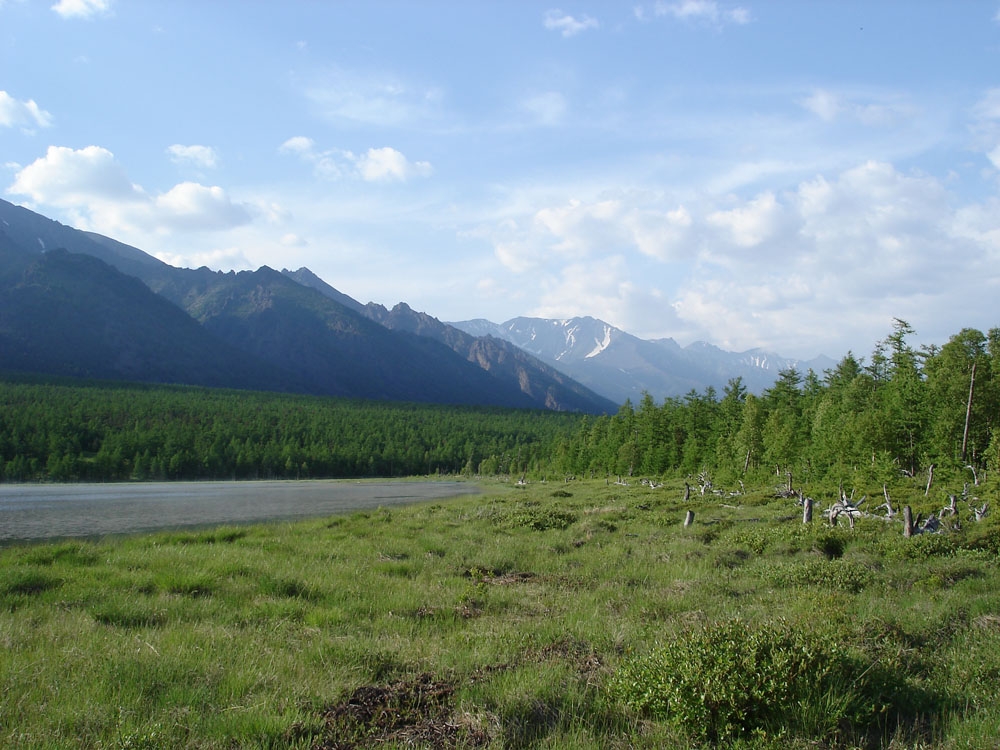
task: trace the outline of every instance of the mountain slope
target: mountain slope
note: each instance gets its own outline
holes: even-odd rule
[[[192,317],[217,336],[266,361],[286,367],[314,388],[328,394],[378,399],[526,407],[534,405],[516,388],[497,382],[438,342],[403,332],[394,332],[329,298],[316,289],[306,287],[266,266],[257,271],[225,274],[202,269],[175,274],[156,290],[183,307]]]
[[[380,305],[370,303],[366,307],[366,313],[370,318],[395,331],[406,331],[441,342],[500,381],[517,383],[521,391],[533,400],[536,404],[545,408],[566,411],[613,412],[619,408],[617,404],[601,396],[516,346],[500,338],[473,336],[424,313],[414,311],[404,303],[397,304],[391,311]]]
[[[619,403],[629,399],[636,402],[646,391],[658,400],[711,386],[720,391],[732,378],[741,377],[750,391],[759,392],[771,386],[781,370],[794,367],[802,371],[809,368],[819,371],[834,366],[832,360],[821,358],[807,362],[786,359],[758,350],[734,354],[701,342],[682,348],[673,339],[643,340],[602,321],[587,317],[558,320],[520,317],[498,324],[480,319],[450,324],[473,335],[490,335],[502,338],[522,348],[600,394]]]
[[[130,246],[99,235],[80,232],[5,201],[0,201],[0,230],[9,256],[44,262],[56,247],[70,251],[51,256],[63,262],[85,263],[78,256],[100,259],[144,283],[149,298],[116,312],[121,297],[109,292],[121,279],[106,288],[85,273],[75,282],[49,288],[48,295],[31,303],[51,308],[46,323],[53,336],[40,335],[23,309],[25,294],[15,295],[19,309],[7,309],[7,326],[0,356],[0,367],[107,377],[131,377],[143,380],[197,382],[282,389],[364,398],[523,407],[539,405],[521,391],[516,382],[495,379],[438,341],[387,329],[345,305],[268,268],[238,274],[174,268]],[[108,341],[94,336],[93,326],[77,326],[74,321],[87,321],[86,298],[94,299],[100,320],[118,318],[129,323]],[[191,357],[181,356],[186,342],[170,339],[172,335],[210,341],[204,377],[195,377],[188,366]],[[163,351],[176,352],[177,363],[154,357],[138,342],[158,342]],[[153,327],[157,321],[179,319],[186,320],[186,331]],[[0,273],[8,284],[20,284],[10,261]],[[235,364],[227,383],[225,357]],[[123,368],[119,363],[138,359],[143,364]],[[61,331],[62,354],[52,350]],[[139,309],[146,303],[155,313],[151,316]],[[65,306],[57,294],[76,300]],[[71,361],[75,356],[81,364],[74,368]]]
[[[302,284],[321,291],[324,295],[360,312],[370,319],[393,331],[409,333],[443,343],[468,361],[475,364],[499,382],[509,385],[514,384],[539,408],[596,413],[616,411],[618,405],[599,395],[508,342],[498,338],[476,338],[425,313],[413,311],[406,303],[399,303],[390,310],[376,303],[362,305],[320,279],[308,269],[301,268],[296,271],[282,270],[283,274]]]
[[[5,270],[0,280],[0,369],[45,373],[65,376],[279,390],[295,385],[294,377],[226,345],[177,308],[136,279],[120,272],[96,258],[59,249],[36,255],[13,249],[8,237],[0,236],[0,262]]]

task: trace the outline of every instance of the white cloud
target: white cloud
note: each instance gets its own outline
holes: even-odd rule
[[[40,158],[17,173],[14,184],[8,189],[9,193],[27,195],[36,202],[62,206],[75,206],[84,205],[93,199],[104,200],[134,200],[143,198],[142,190],[131,183],[122,167],[111,152],[101,147],[91,146],[77,150],[66,147],[50,146],[45,157]]]
[[[173,162],[177,164],[186,164],[201,168],[215,168],[218,163],[218,156],[216,151],[211,147],[200,145],[186,145],[175,144],[168,147],[167,151],[170,155]]]
[[[111,7],[111,0],[60,0],[50,8],[63,18],[87,18],[108,13]]]
[[[818,176],[784,195],[763,194],[727,211],[707,212],[705,222],[723,225],[731,233],[732,250],[704,235],[703,242],[711,248],[703,256],[712,270],[694,271],[677,296],[681,317],[705,331],[707,338],[730,348],[765,346],[782,352],[818,336],[843,349],[825,352],[836,356],[860,341],[874,342],[882,337],[893,317],[903,317],[927,334],[946,338],[955,322],[953,311],[962,304],[951,290],[963,289],[962,298],[990,299],[1000,276],[993,268],[1000,249],[999,205],[954,211],[950,197],[939,181],[922,174],[903,174],[886,162],[867,162],[830,178]],[[753,255],[741,250],[753,241]]]
[[[586,30],[599,28],[599,21],[585,14],[580,20],[557,9],[550,9],[544,14],[543,21],[544,27],[549,30],[559,31],[563,37],[571,37]]]
[[[704,339],[736,351],[760,346],[792,356],[841,355],[849,348],[859,352],[885,335],[894,316],[906,319],[931,341],[941,341],[964,326],[996,326],[1000,306],[991,302],[969,309],[967,299],[1000,300],[1000,198],[962,207],[943,181],[919,172],[902,172],[888,162],[868,161],[834,173],[817,175],[783,191],[766,190],[746,195],[695,194],[681,204],[672,195],[654,191],[621,191],[562,201],[534,192],[511,196],[510,212],[476,237],[492,243],[499,288],[520,289],[524,300],[538,299],[532,314],[554,317],[593,314],[635,333]],[[646,314],[628,295],[640,295]]]
[[[662,261],[680,260],[690,253],[691,212],[684,206],[663,206],[661,200],[637,193],[591,200],[571,199],[564,203],[542,207],[529,216],[516,218],[508,217],[483,234],[492,242],[497,259],[510,271],[521,274],[554,262],[558,264],[570,258],[574,261],[611,253],[628,253],[636,250],[646,256]]]
[[[34,100],[19,101],[4,90],[0,90],[0,126],[7,127],[18,127],[27,132],[31,132],[34,127],[48,128],[52,123],[52,116],[46,111],[41,109]]]
[[[414,176],[427,176],[432,172],[431,164],[423,161],[414,163],[409,161],[402,153],[390,147],[371,148],[364,154],[355,159],[356,166],[362,178],[366,181],[404,181]]]
[[[725,23],[744,25],[750,22],[750,15],[748,10],[742,6],[728,7],[723,7],[713,0],[680,0],[676,2],[663,2],[662,0],[654,4],[654,14],[658,16],[671,16],[679,20],[707,23],[714,25]]]
[[[682,258],[685,254],[685,243],[689,241],[691,227],[693,222],[691,214],[685,206],[681,205],[674,209],[646,208],[635,208],[625,216],[624,220],[637,248],[645,255],[664,261]]]
[[[781,222],[782,209],[779,205],[774,194],[769,191],[759,195],[744,205],[727,211],[714,211],[707,216],[707,223],[727,230],[730,237],[735,245],[746,248],[758,245],[772,236]]]
[[[44,156],[20,170],[8,190],[9,194],[28,196],[35,203],[67,209],[79,227],[109,233],[123,233],[222,230],[245,224],[252,219],[249,207],[233,202],[221,187],[184,182],[159,195],[151,195],[131,182],[122,166],[109,150],[96,146],[79,149],[51,146]]]
[[[222,188],[217,186],[206,186],[191,182],[184,182],[175,186],[165,193],[154,198],[152,203],[156,223],[178,229],[191,231],[210,230],[221,230],[247,223],[251,217],[246,207],[234,203]]]
[[[841,111],[842,107],[839,97],[831,92],[823,90],[818,90],[802,101],[802,106],[806,109],[825,121],[833,121]]]
[[[400,127],[433,120],[440,106],[441,94],[437,89],[412,83],[396,75],[366,72],[357,72],[334,68],[318,76],[305,86],[304,94],[324,117],[331,120],[378,127]]]
[[[401,152],[391,147],[369,148],[365,153],[358,155],[346,150],[333,149],[320,151],[312,139],[304,136],[295,136],[285,141],[279,148],[279,152],[294,155],[313,166],[314,173],[321,178],[334,180],[349,177],[356,177],[368,182],[404,182],[412,178],[429,176],[433,170],[432,165],[425,161],[412,162]]]
[[[854,92],[847,94],[833,92],[823,89],[818,89],[800,101],[801,106],[824,121],[832,122],[842,118],[855,121],[867,126],[891,126],[903,121],[910,120],[918,113],[916,108],[902,97],[891,93],[875,92]]]
[[[279,151],[283,153],[291,153],[303,155],[312,153],[315,146],[313,139],[303,136],[295,136],[288,139],[279,147]]]

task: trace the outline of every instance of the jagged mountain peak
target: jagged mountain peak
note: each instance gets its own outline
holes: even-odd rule
[[[699,341],[682,348],[672,337],[645,341],[611,324],[589,316],[553,319],[518,317],[498,325],[481,319],[452,324],[464,330],[500,336],[556,367],[583,384],[619,403],[629,399],[634,401],[646,391],[658,399],[683,395],[692,390],[700,391],[709,386],[720,389],[738,376],[751,391],[759,393],[772,385],[780,371],[793,366],[803,372],[809,369],[819,372],[833,365],[832,359],[822,357],[805,362],[785,358],[762,349],[754,349],[743,352],[728,352],[709,342]]]

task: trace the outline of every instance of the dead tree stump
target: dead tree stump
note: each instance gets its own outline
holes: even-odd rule
[[[904,528],[903,533],[904,537],[909,538],[913,535],[914,527],[913,516],[911,507],[908,505],[903,508],[903,520]]]
[[[683,524],[685,528],[690,527],[693,523],[695,515],[693,511],[687,510],[685,517],[684,524]]]

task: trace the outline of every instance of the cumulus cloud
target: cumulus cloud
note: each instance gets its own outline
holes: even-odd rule
[[[627,195],[587,201],[573,198],[565,203],[540,208],[528,217],[505,219],[487,234],[493,242],[496,257],[507,268],[516,273],[531,271],[552,259],[579,259],[614,252],[637,250],[644,255],[662,261],[676,260],[685,257],[692,221],[691,214],[685,206],[665,206],[642,195]]]
[[[233,202],[221,187],[184,182],[161,194],[151,195],[130,180],[122,166],[110,151],[96,145],[77,150],[65,147],[51,146],[45,155],[17,172],[7,193],[26,196],[35,203],[67,209],[81,228],[105,232],[150,232],[221,230],[245,224],[251,220],[251,213],[247,206]]]
[[[52,116],[46,111],[41,109],[34,100],[19,101],[4,90],[0,90],[0,127],[18,127],[27,132],[32,132],[35,127],[48,128],[52,123]]]
[[[698,22],[718,25],[726,23],[740,25],[744,25],[750,22],[750,12],[745,8],[740,6],[726,7],[721,6],[714,0],[680,0],[676,2],[657,1],[654,6],[654,14],[658,16],[669,16],[682,21]]]
[[[820,175],[783,195],[763,194],[727,211],[708,212],[705,221],[723,225],[730,233],[731,249],[716,243],[702,256],[713,264],[713,273],[693,273],[678,295],[678,309],[683,318],[702,326],[712,340],[739,348],[761,345],[780,349],[820,331],[851,349],[851,339],[873,342],[881,337],[893,317],[902,317],[933,335],[950,336],[951,314],[959,300],[950,297],[949,289],[964,288],[975,298],[987,298],[1000,278],[990,269],[997,253],[991,228],[1000,214],[995,206],[976,211],[954,212],[948,193],[939,181],[922,174],[903,174],[888,163],[870,161],[847,170],[831,179]],[[754,255],[739,251],[753,239]],[[975,268],[974,278],[961,279]]]
[[[279,151],[283,153],[289,153],[302,155],[312,153],[315,147],[315,142],[311,138],[303,136],[295,136],[288,139],[279,147]]]
[[[371,148],[364,154],[355,159],[358,171],[363,179],[367,181],[404,181],[414,176],[428,176],[432,170],[431,165],[424,161],[412,163],[399,151],[390,147],[381,148]]]
[[[246,207],[233,202],[222,188],[217,186],[206,186],[191,182],[184,182],[175,186],[164,194],[154,197],[152,202],[153,218],[156,223],[178,229],[189,230],[221,230],[247,223],[251,217]]]
[[[504,285],[518,284],[544,297],[533,313],[555,318],[587,312],[632,331],[702,338],[736,351],[761,346],[793,356],[842,355],[848,348],[858,351],[884,337],[894,317],[906,319],[931,340],[942,340],[964,326],[994,326],[1000,308],[969,310],[967,299],[996,300],[1000,282],[1000,198],[963,206],[940,179],[918,172],[903,172],[889,162],[867,161],[836,173],[816,175],[782,191],[769,190],[745,195],[699,195],[682,204],[668,194],[638,191],[538,204],[532,211],[515,210],[480,235],[491,241],[498,264],[510,275]],[[662,312],[662,329],[652,332],[648,308]],[[639,294],[648,307],[645,316],[627,297]],[[810,339],[826,341],[809,351]]]
[[[544,14],[543,24],[546,29],[560,32],[563,37],[571,37],[586,30],[599,28],[599,21],[585,14],[580,20],[557,9],[550,9]]]
[[[111,8],[111,0],[60,0],[50,8],[63,18],[89,18],[99,15],[107,14]]]
[[[175,144],[168,147],[167,151],[174,163],[184,165],[189,165],[201,168],[215,168],[218,163],[218,154],[213,148],[202,145],[185,145]]]
[[[60,206],[77,206],[86,204],[93,199],[102,200],[137,200],[143,197],[141,189],[131,183],[122,167],[111,152],[99,146],[90,146],[77,150],[66,147],[50,146],[45,156],[28,165],[18,172],[13,185],[8,189],[9,193],[26,195],[36,202]]]
[[[760,244],[773,235],[781,220],[782,210],[772,192],[765,192],[739,207],[730,210],[712,212],[707,217],[708,223],[726,230],[736,246],[743,247],[752,247]]]
[[[325,179],[358,178],[368,182],[404,182],[412,178],[429,176],[433,171],[432,165],[425,161],[411,161],[399,151],[391,147],[369,148],[364,154],[355,154],[351,151],[338,149],[318,150],[313,139],[303,136],[295,136],[285,141],[279,148],[280,153],[293,155],[312,165],[316,175]]]

